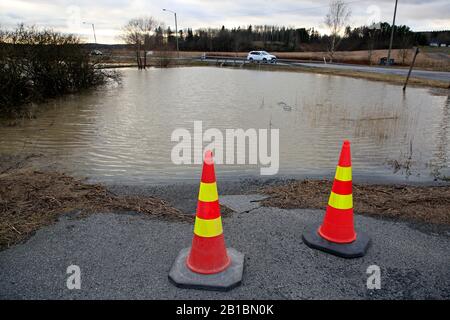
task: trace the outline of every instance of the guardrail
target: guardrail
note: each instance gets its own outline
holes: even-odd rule
[[[204,60],[213,60],[218,61],[216,60],[231,61],[243,61],[247,63],[251,62],[244,58],[245,57],[240,57],[220,56],[216,56],[214,55],[210,56],[206,55],[208,56],[199,57],[199,59]],[[288,64],[299,63],[322,63],[324,62],[319,60],[315,60],[285,59],[277,59],[277,63],[284,63]]]

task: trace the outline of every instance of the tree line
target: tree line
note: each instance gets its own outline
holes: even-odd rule
[[[347,25],[352,12],[348,3],[341,0],[331,0],[324,22],[330,33],[321,35],[315,28],[297,28],[269,25],[258,25],[228,29],[224,25],[220,28],[204,28],[195,30],[191,28],[179,30],[177,35],[170,27],[166,27],[151,17],[131,19],[123,28],[121,37],[126,43],[135,46],[138,68],[146,68],[147,51],[151,50],[168,51],[174,47],[178,37],[179,49],[186,51],[233,52],[256,50],[261,49],[269,51],[286,52],[317,51],[327,51],[331,62],[336,50],[368,50],[371,54],[372,50],[388,48],[392,27],[388,22],[382,22],[368,26],[363,26],[352,28]],[[422,34],[413,32],[408,26],[402,25],[394,27],[394,49],[407,49],[415,45],[423,45],[427,43],[427,38]],[[141,50],[144,54],[142,58]]]
[[[233,52],[263,49],[269,51],[285,52],[318,51],[326,51],[330,36],[321,34],[313,28],[294,28],[267,25],[263,26],[249,26],[245,28],[240,27],[229,29],[225,27],[201,29],[194,30],[190,28],[183,30],[179,30],[179,49],[185,51],[192,51]],[[347,27],[337,50],[347,51],[358,50],[366,50],[371,46],[375,49],[387,49],[392,26],[386,21],[375,26],[364,26],[353,28]],[[427,38],[420,33],[413,32],[407,25],[395,26],[393,48],[411,47],[415,45],[427,45]],[[148,50],[157,49],[164,41],[172,47],[176,46],[175,33],[170,27],[166,28],[159,26],[154,33],[159,35],[159,41],[147,41],[154,44],[149,46]]]
[[[221,52],[244,52],[254,50],[263,50],[275,52],[300,52],[323,51],[328,52],[329,58],[332,62],[335,51],[369,50],[369,54],[374,50],[383,49],[388,49],[392,27],[389,23],[383,22],[369,26],[363,26],[352,28],[348,26],[344,28],[343,32],[326,34],[321,34],[313,28],[294,28],[279,26],[262,25],[235,28],[229,29],[224,26],[220,28],[207,28],[194,30],[190,28],[179,31],[178,38],[180,51]],[[147,31],[141,35],[140,39],[129,39],[124,42],[134,46],[136,50],[137,63],[142,69],[146,64],[147,52],[153,49],[160,59],[169,56],[171,51],[176,49],[176,34],[170,27],[166,28],[162,25],[155,24],[155,28]],[[400,49],[405,50],[417,45],[427,45],[429,41],[424,33],[415,33],[407,25],[399,25],[394,27],[394,36],[393,49]],[[145,24],[145,19],[141,18],[141,24]]]

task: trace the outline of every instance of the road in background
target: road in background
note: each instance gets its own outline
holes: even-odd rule
[[[292,60],[280,59],[276,64],[270,63],[266,63],[266,65],[286,65],[303,67],[318,68],[352,71],[392,75],[407,76],[408,72],[407,68],[378,67],[374,66],[350,65],[352,64],[324,63],[296,60]],[[440,81],[446,81],[450,83],[450,72],[445,72],[421,70],[412,70],[412,77]],[[210,56],[206,56],[202,61],[218,63],[234,63],[236,64],[251,63],[243,58],[218,57]]]
[[[339,64],[310,63],[293,63],[290,65],[299,65],[305,67],[325,68],[332,69],[346,70],[364,72],[368,72],[384,74],[390,74],[404,76],[406,77],[408,73],[408,69],[386,67],[364,66],[359,65]],[[431,80],[446,81],[450,82],[450,72],[444,72],[421,70],[413,70],[411,75],[412,77],[428,79]]]

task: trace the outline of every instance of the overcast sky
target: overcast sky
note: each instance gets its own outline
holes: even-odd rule
[[[95,23],[98,43],[116,43],[120,41],[117,37],[123,24],[130,18],[147,15],[151,15],[168,26],[174,27],[173,15],[167,12],[163,12],[162,7],[178,12],[178,29],[208,27],[217,28],[223,26],[230,27],[264,24],[283,25],[297,27],[316,28],[322,33],[327,33],[323,21],[328,8],[329,0],[187,0],[52,0],[0,0],[0,25],[10,27],[22,22],[66,32],[77,33],[87,41],[93,42],[92,28],[82,22]],[[450,29],[450,0],[399,0],[397,19],[397,24],[405,24],[417,31]],[[346,0],[352,11],[350,25],[357,26],[380,21],[392,21],[395,0]]]

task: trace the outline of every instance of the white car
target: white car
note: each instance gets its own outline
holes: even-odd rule
[[[99,50],[92,50],[90,53],[91,56],[96,56],[103,55],[103,53]]]
[[[251,62],[256,61],[265,63],[269,62],[274,63],[277,61],[277,57],[268,53],[269,52],[263,51],[252,51],[248,53],[247,59]]]

